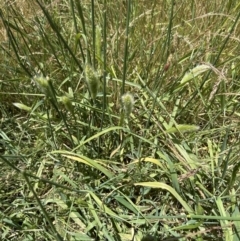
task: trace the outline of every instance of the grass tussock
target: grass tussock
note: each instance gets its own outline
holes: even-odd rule
[[[173,237],[168,240],[213,240],[236,241],[240,239],[239,194],[239,74],[240,30],[239,26],[240,6],[236,1],[172,1],[132,1],[65,1],[18,0],[20,1],[1,1],[0,18],[1,51],[0,78],[0,115],[1,119],[0,138],[0,236],[3,241],[61,240],[74,241],[80,240],[147,241]]]

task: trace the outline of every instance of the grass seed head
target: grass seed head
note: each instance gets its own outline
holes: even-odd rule
[[[91,94],[92,99],[95,100],[97,95],[99,83],[99,80],[96,72],[90,64],[86,64],[85,69],[85,73],[86,81],[88,85],[89,90]]]
[[[45,77],[41,75],[37,76],[37,75],[33,77],[33,80],[44,94],[47,94],[49,90],[49,78],[47,77]]]
[[[123,106],[126,116],[129,116],[131,113],[133,109],[134,105],[134,98],[132,94],[128,93],[127,93],[123,95],[122,98],[122,102]]]
[[[62,102],[66,109],[72,113],[73,113],[73,107],[71,99],[67,96],[62,96],[61,98],[61,102]]]

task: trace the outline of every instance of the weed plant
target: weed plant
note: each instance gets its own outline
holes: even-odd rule
[[[103,240],[114,241],[187,240],[213,240],[240,241],[239,139],[239,117],[240,29],[239,25],[240,5],[239,1],[211,0],[192,1],[180,0],[138,0],[115,1],[99,0],[29,0],[1,1],[0,44],[1,61],[0,68],[0,125],[0,236],[2,241],[64,241],[82,241]]]

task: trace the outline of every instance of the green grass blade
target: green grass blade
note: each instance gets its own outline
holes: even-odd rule
[[[95,168],[104,174],[109,178],[112,178],[114,176],[113,173],[112,173],[105,168],[101,165],[96,162],[97,161],[91,160],[91,159],[81,155],[77,155],[77,153],[74,157],[74,155],[66,155],[67,153],[71,154],[69,152],[59,151],[58,152],[54,152],[54,153],[58,153],[63,155],[63,156],[75,161],[80,162],[78,163],[83,163],[90,166]]]
[[[133,185],[140,186],[141,186],[153,188],[159,188],[164,189],[170,192],[181,204],[189,214],[193,214],[195,212],[192,209],[182,198],[173,188],[168,185],[164,183],[158,182],[139,182],[141,183],[136,183]]]

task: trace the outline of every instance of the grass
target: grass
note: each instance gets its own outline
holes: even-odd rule
[[[0,91],[1,102],[0,155],[0,232],[1,240],[41,241],[46,240],[88,241],[93,240],[123,241],[182,240],[213,240],[236,241],[240,239],[239,190],[239,95],[240,89],[239,80],[239,33],[240,4],[235,1],[172,1],[72,1],[60,0],[54,1],[20,0],[16,1],[2,1],[0,31],[1,38]]]

